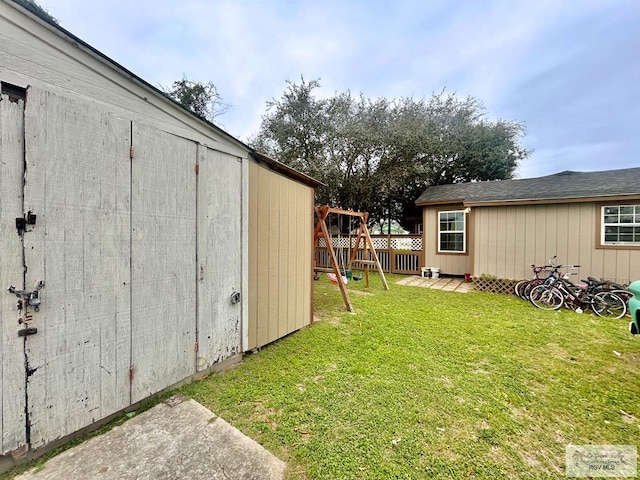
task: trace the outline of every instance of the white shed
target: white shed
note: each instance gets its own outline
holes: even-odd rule
[[[150,85],[66,31],[30,13],[21,1],[0,0],[0,249],[0,287],[14,286],[15,292],[0,291],[0,395],[1,455],[35,450],[90,425],[181,381],[239,359],[249,347],[248,303],[249,241],[249,169],[254,151],[220,129],[192,115]],[[311,275],[311,245],[304,273]],[[314,188],[313,178],[305,180],[307,187]]]

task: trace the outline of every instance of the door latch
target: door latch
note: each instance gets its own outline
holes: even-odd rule
[[[28,210],[27,214],[22,217],[18,217],[14,220],[16,220],[16,228],[20,236],[27,231],[27,225],[35,225],[37,217],[33,212],[29,211]]]
[[[240,292],[234,292],[231,296],[231,304],[234,305],[240,303],[241,299],[241,295]]]
[[[44,286],[44,282],[40,281],[37,286],[35,290],[29,291],[18,290],[13,286],[9,286],[8,291],[12,294],[16,295],[20,300],[18,304],[19,305],[18,309],[22,309],[23,302],[28,306],[32,306],[37,313],[41,304],[41,300],[39,297],[39,292]]]

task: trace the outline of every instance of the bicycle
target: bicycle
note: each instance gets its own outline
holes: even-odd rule
[[[628,285],[621,285],[615,282],[608,280],[598,279],[589,276],[586,280],[584,279],[581,281],[598,291],[602,291],[614,293],[623,299],[628,309],[629,305],[629,300],[635,295],[627,289]]]
[[[514,287],[515,294],[520,298],[528,301],[530,290],[534,287],[543,283],[548,277],[541,277],[539,273],[552,269],[550,273],[557,272],[557,268],[554,262],[557,256],[553,256],[549,261],[549,265],[537,266],[533,263],[531,267],[534,274],[534,279],[518,281]]]
[[[616,294],[608,291],[597,291],[593,285],[582,287],[574,284],[568,280],[568,273],[562,276],[556,275],[549,277],[549,281],[533,288],[530,293],[530,301],[535,307],[545,310],[557,310],[564,305],[579,313],[589,308],[599,317],[616,319],[624,317],[627,311],[626,304],[622,298]]]

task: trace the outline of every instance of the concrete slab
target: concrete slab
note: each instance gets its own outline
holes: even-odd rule
[[[283,480],[286,464],[206,408],[193,400],[175,395],[165,403],[160,404],[102,435],[93,438],[49,460],[40,471],[31,470],[15,478],[21,480],[33,479],[42,480],[84,480],[88,479],[129,480],[203,478],[216,480],[242,479]]]
[[[400,285],[421,287],[426,288],[437,289],[445,291],[453,291],[459,293],[467,293],[473,290],[473,283],[465,283],[462,279],[455,277],[441,277],[437,278],[416,276],[410,276],[395,283]]]

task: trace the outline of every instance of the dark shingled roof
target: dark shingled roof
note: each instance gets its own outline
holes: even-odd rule
[[[416,201],[418,205],[442,203],[446,202],[457,203],[503,202],[508,201],[531,201],[586,198],[626,195],[640,195],[640,168],[625,169],[593,172],[580,172],[566,171],[543,177],[525,179],[501,180],[441,185],[428,187]]]

